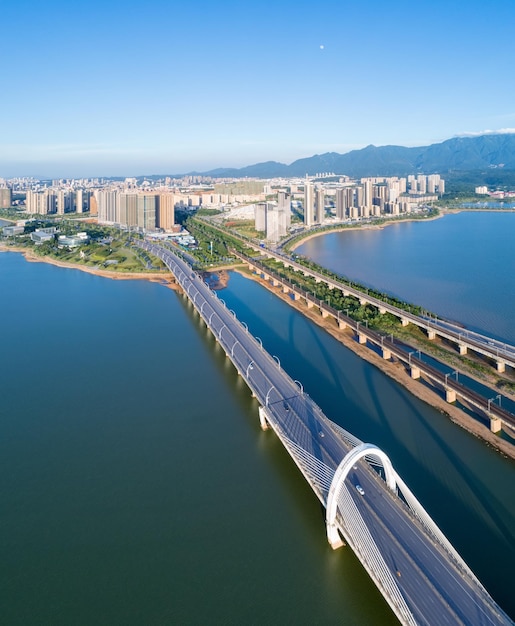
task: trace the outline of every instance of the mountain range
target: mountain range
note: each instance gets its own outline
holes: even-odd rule
[[[383,146],[378,147],[373,145],[343,154],[332,152],[300,159],[288,165],[279,162],[271,161],[251,165],[241,168],[220,168],[201,173],[193,171],[191,174],[219,177],[232,177],[236,178],[251,177],[265,178],[280,177],[300,177],[325,172],[353,177],[378,176],[404,176],[419,172],[427,174],[434,173],[443,174],[450,171],[463,171],[493,168],[515,169],[515,133],[489,134],[470,137],[455,137],[442,142],[423,147]]]

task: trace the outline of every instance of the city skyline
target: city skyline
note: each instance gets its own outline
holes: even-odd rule
[[[3,13],[6,28],[0,43],[4,69],[0,143],[0,176],[71,177],[134,175],[204,171],[219,167],[238,167],[269,160],[287,163],[325,151],[343,153],[369,145],[425,146],[456,136],[496,131],[514,132],[515,110],[510,104],[515,87],[508,79],[515,47],[510,31],[515,14],[514,3],[496,0],[487,7],[478,2],[467,3],[467,11],[439,0],[428,7],[399,0],[392,5],[372,0],[365,7],[326,0],[317,6],[286,1],[244,6],[227,0],[214,6],[205,2],[173,4],[153,0],[143,9],[134,2],[110,2],[72,6],[53,0],[43,8],[32,0],[8,1]],[[487,87],[490,95],[477,95]]]

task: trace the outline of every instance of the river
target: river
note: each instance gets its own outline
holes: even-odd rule
[[[4,253],[0,255],[2,406],[0,416],[0,450],[2,553],[0,618],[3,624],[239,624],[243,623],[396,624],[395,618],[349,549],[333,552],[326,542],[322,508],[272,432],[260,431],[255,400],[186,300],[160,284],[143,281],[117,281],[40,263],[27,263],[20,254]],[[514,464],[444,418],[441,414],[419,401],[260,286],[233,273],[222,294],[227,303],[333,419],[364,439],[384,447],[398,470],[498,602],[514,617],[515,605],[509,576],[515,555],[515,505],[512,494]]]
[[[338,273],[367,286],[374,287],[421,306],[434,313],[515,345],[515,329],[512,313],[515,308],[515,256],[513,252],[515,237],[515,212],[465,212],[446,215],[440,219],[429,221],[397,222],[380,229],[362,229],[331,233],[310,239],[297,248],[297,252]]]

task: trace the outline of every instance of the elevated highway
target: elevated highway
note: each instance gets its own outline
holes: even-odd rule
[[[267,248],[263,248],[251,242],[246,241],[247,245],[266,257],[275,259],[283,263],[285,267],[289,267],[305,275],[314,278],[316,282],[325,282],[330,289],[337,288],[346,296],[356,297],[362,305],[369,304],[377,308],[381,314],[390,313],[400,319],[403,325],[413,324],[423,329],[427,334],[429,339],[433,339],[438,336],[456,344],[461,355],[466,354],[469,349],[490,359],[496,364],[497,371],[504,372],[506,366],[515,367],[515,347],[490,337],[479,334],[438,319],[426,316],[419,316],[372,296],[345,283],[327,276],[316,270],[307,267],[286,255]]]
[[[503,625],[513,623],[494,601],[428,515],[393,467],[386,454],[374,445],[364,443],[326,417],[318,406],[304,391],[301,383],[292,379],[281,367],[279,359],[267,353],[262,345],[236,317],[188,264],[167,249],[146,241],[135,243],[163,260],[260,404],[259,415],[261,427],[273,429],[325,508],[328,540],[335,549],[347,541],[402,624],[439,625]]]
[[[490,421],[490,428],[492,432],[498,432],[503,424],[511,430],[515,430],[515,415],[493,402],[491,398],[487,398],[457,380],[453,380],[451,375],[442,371],[428,363],[422,360],[420,350],[408,350],[405,345],[397,341],[391,336],[386,336],[368,328],[366,324],[358,322],[323,301],[316,298],[312,293],[305,291],[284,278],[255,258],[250,258],[240,253],[233,251],[236,256],[248,264],[249,268],[261,273],[264,278],[287,293],[291,293],[295,298],[305,300],[309,308],[315,306],[320,310],[322,317],[332,316],[342,329],[348,327],[354,330],[359,342],[363,344],[369,342],[377,347],[381,351],[383,358],[388,359],[392,356],[405,363],[410,372],[413,379],[418,379],[422,375],[434,385],[444,391],[446,400],[451,403],[459,399],[471,406]],[[419,359],[414,355],[419,354]]]

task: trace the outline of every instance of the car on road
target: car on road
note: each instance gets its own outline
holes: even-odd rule
[[[356,484],[356,489],[360,495],[364,496],[365,495],[365,491],[364,490],[361,486],[362,485]]]

